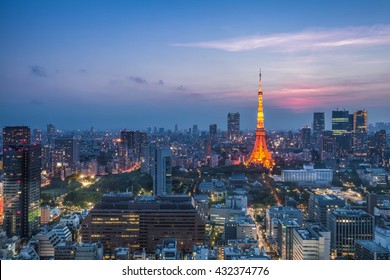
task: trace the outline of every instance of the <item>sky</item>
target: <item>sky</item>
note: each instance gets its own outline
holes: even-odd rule
[[[266,129],[297,129],[311,124],[314,112],[325,112],[326,127],[330,129],[331,111],[338,109],[354,110],[368,109],[368,122],[390,122],[390,1],[355,0],[319,1],[228,1],[83,1],[63,0],[51,1],[0,1],[0,126],[23,125],[44,129],[51,122],[59,129],[85,129],[93,126],[98,129],[145,129],[149,127],[158,127],[186,129],[196,124],[202,129],[208,129],[209,124],[216,123],[220,129],[226,130],[228,112],[240,112],[242,129],[256,129],[258,77],[260,67],[262,72],[265,122]]]

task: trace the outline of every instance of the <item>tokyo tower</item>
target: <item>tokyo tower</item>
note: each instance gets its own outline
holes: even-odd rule
[[[259,78],[258,103],[257,122],[256,133],[256,137],[253,150],[249,158],[245,163],[246,167],[251,164],[261,165],[266,168],[270,170],[275,164],[275,163],[270,152],[268,151],[266,143],[264,123],[263,102],[262,82],[261,75],[261,71],[260,69]]]

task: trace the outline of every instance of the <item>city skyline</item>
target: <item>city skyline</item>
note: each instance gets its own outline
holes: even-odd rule
[[[257,71],[260,66],[263,70],[266,129],[298,129],[311,124],[313,112],[325,112],[325,129],[330,129],[331,110],[344,109],[351,111],[367,109],[369,123],[390,121],[390,114],[388,110],[390,82],[386,79],[390,73],[390,20],[386,14],[390,3],[380,0],[373,5],[365,1],[355,1],[352,9],[347,1],[311,4],[305,1],[276,3],[247,1],[245,5],[230,1],[203,3],[173,1],[161,3],[153,1],[140,3],[120,1],[114,3],[58,1],[52,5],[48,2],[31,3],[27,1],[1,3],[0,30],[5,42],[0,48],[0,78],[3,109],[0,113],[0,122],[3,126],[22,124],[42,128],[49,122],[62,129],[83,129],[93,126],[99,129],[145,129],[153,126],[171,128],[177,123],[182,130],[198,123],[200,129],[206,129],[213,122],[221,129],[226,130],[226,115],[230,112],[240,112],[242,129],[254,129],[256,122],[256,109]]]

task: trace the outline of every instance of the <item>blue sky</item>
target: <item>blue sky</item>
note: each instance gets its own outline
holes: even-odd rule
[[[228,112],[240,112],[243,129],[255,129],[257,100],[258,72],[262,67],[266,127],[270,129],[298,128],[311,123],[313,111],[324,111],[329,126],[331,109],[367,109],[369,122],[390,121],[390,28],[390,1],[368,1],[361,1],[245,1],[0,1],[0,94],[1,100],[0,125],[14,125],[23,124],[43,128],[50,122],[63,129],[78,128],[113,128],[144,129],[149,126],[173,128],[176,123],[182,128],[188,128],[195,124],[204,129],[211,123],[217,123],[219,128],[226,129],[226,116]]]

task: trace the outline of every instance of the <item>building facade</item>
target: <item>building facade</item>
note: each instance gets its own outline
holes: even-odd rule
[[[111,256],[115,254],[115,248],[122,247],[126,247],[132,251],[139,251],[144,249],[148,252],[153,252],[158,244],[161,244],[163,239],[172,238],[176,238],[178,249],[187,252],[191,252],[193,245],[197,245],[203,243],[205,236],[205,223],[196,209],[192,198],[187,196],[136,197],[129,193],[123,193],[121,194],[110,194],[104,195],[103,199],[95,207],[84,220],[81,227],[81,236],[82,242],[87,242],[91,243],[102,242],[106,256]]]
[[[374,218],[366,212],[359,210],[355,210],[344,208],[339,208],[329,212],[327,222],[327,228],[331,231],[332,250],[335,256],[353,256],[355,252],[355,240],[372,240],[374,237]]]

